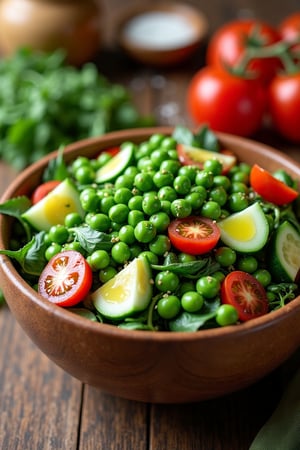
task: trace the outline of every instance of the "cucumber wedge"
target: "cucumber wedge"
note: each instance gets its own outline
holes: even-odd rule
[[[83,218],[84,214],[80,201],[79,193],[74,185],[69,179],[65,179],[54,189],[42,199],[27,210],[22,216],[25,219],[32,225],[32,227],[39,231],[48,231],[53,225],[64,224],[64,220],[67,214],[74,212],[78,212]]]
[[[269,246],[269,250],[268,254],[269,258],[269,269],[274,279],[278,282],[294,282],[300,269],[300,235],[293,225],[289,221],[284,221],[278,228],[272,238]]]
[[[100,184],[107,182],[110,182],[116,179],[130,164],[133,158],[133,154],[134,150],[132,145],[125,145],[119,152],[102,167],[97,171],[95,181]]]
[[[152,297],[151,269],[148,260],[144,257],[137,257],[114,277],[99,288],[91,295],[92,302],[97,310],[105,317],[112,319],[120,319],[129,316],[146,309],[150,302]]]

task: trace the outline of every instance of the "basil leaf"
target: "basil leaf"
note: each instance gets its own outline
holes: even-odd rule
[[[98,249],[109,251],[113,244],[109,235],[103,232],[98,231],[93,229],[88,226],[82,226],[78,227],[75,227],[70,230],[75,234],[75,238],[80,244],[83,249],[90,253]]]
[[[47,262],[45,255],[45,251],[48,245],[45,242],[45,234],[47,234],[43,231],[34,236],[31,241],[24,246],[20,249],[15,251],[11,250],[0,250],[0,254],[5,255],[17,261],[20,265],[25,273],[39,276],[45,266]]]

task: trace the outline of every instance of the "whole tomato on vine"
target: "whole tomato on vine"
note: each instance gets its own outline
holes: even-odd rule
[[[256,50],[273,44],[282,38],[279,31],[267,23],[259,20],[253,19],[242,20],[240,19],[227,23],[216,31],[211,38],[208,44],[206,58],[206,64],[222,68],[235,68],[243,63],[243,59],[246,51],[255,53]],[[280,60],[276,57],[270,58],[256,58],[254,57],[247,61],[245,69],[262,82],[267,85],[276,73],[281,64]]]
[[[242,136],[248,136],[257,131],[260,126],[265,111],[266,99],[265,91],[262,85],[258,80],[241,77],[222,70],[220,68],[207,66],[197,72],[190,82],[187,92],[187,110],[194,121],[198,124],[204,123],[214,130],[236,134]]]

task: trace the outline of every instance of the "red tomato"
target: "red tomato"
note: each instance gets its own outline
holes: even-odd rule
[[[33,204],[35,204],[43,198],[49,193],[56,187],[60,184],[60,181],[56,180],[51,180],[46,182],[45,182],[37,187],[34,191],[31,198]]]
[[[59,253],[51,258],[41,274],[38,283],[38,292],[45,298],[51,302],[61,306],[74,306],[85,298],[89,292],[92,284],[92,271],[89,265],[81,253],[71,250]]]
[[[299,122],[300,100],[300,72],[293,74],[278,74],[272,81],[269,87],[269,97],[268,102],[269,106],[269,110],[273,124],[277,131],[285,138],[296,143],[300,143],[300,129]]]
[[[226,276],[221,286],[221,299],[222,303],[229,304],[235,307],[240,321],[247,321],[263,315],[267,313],[269,308],[269,305],[265,289],[257,279],[248,273],[241,271],[233,271]]]
[[[245,51],[247,44],[247,40],[258,42],[263,46],[272,44],[280,40],[280,35],[278,31],[265,22],[253,19],[247,20],[238,20],[227,23],[216,32],[212,37],[208,45],[206,59],[208,65],[212,65],[221,68],[225,66],[233,67],[240,61]],[[281,66],[281,64],[278,58],[267,58],[265,59],[254,59],[247,65],[247,70],[255,73],[257,78],[264,84],[268,84]]]
[[[280,180],[276,178],[267,171],[256,164],[254,164],[251,170],[250,175],[250,184],[253,190],[258,194],[265,200],[273,203],[280,206],[291,202],[297,198],[299,194],[296,190],[290,187]]]
[[[215,67],[205,67],[197,72],[190,82],[187,92],[187,110],[196,124],[206,124],[212,129],[218,131],[226,132],[243,136],[248,136],[252,134],[260,128],[266,104],[266,96],[262,85],[256,80],[250,79],[246,79],[232,75]]]
[[[177,249],[183,252],[194,255],[198,255],[206,253],[213,249],[216,245],[220,237],[220,231],[214,220],[204,217],[188,216],[190,217],[176,219],[169,224],[168,231],[168,235],[173,246]]]
[[[300,12],[295,12],[285,18],[280,24],[278,28],[282,39],[287,42],[292,43],[298,41],[298,44],[296,44],[292,47],[294,51],[298,51],[299,53],[300,47],[299,41],[300,35]]]

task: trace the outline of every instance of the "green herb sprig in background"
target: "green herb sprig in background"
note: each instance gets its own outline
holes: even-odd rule
[[[0,59],[0,158],[20,170],[52,151],[71,142],[102,134],[109,131],[137,127],[147,125],[153,125],[153,119],[141,116],[135,106],[129,92],[124,86],[112,83],[98,71],[96,64],[88,63],[80,68],[73,67],[65,64],[65,54],[61,49],[51,53],[41,53],[32,51],[28,49],[20,49],[13,57]]]

